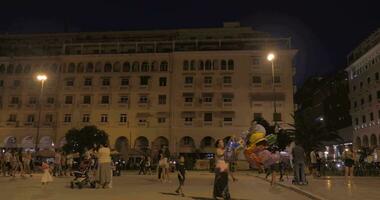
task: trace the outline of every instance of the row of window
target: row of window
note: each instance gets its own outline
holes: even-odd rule
[[[368,103],[372,103],[372,94],[369,94],[367,99],[368,101]],[[366,99],[362,98],[360,100],[360,104],[362,107],[365,103],[365,100]],[[353,104],[353,108],[357,108],[358,106],[358,101],[354,101]],[[377,92],[377,99],[379,102],[380,98],[380,90],[378,91]]]
[[[212,103],[214,99],[214,93],[203,93],[200,99],[200,101],[207,103]],[[194,103],[194,93],[183,93],[184,103]],[[233,93],[224,93],[220,95],[223,101],[223,102],[227,103],[232,102],[233,98]],[[81,95],[82,99],[81,104],[93,104],[93,95]],[[99,100],[100,104],[111,104],[111,95],[100,95]],[[158,97],[158,105],[167,105],[167,95],[161,93]],[[150,102],[149,95],[140,95],[138,101],[139,104],[146,104]],[[118,103],[121,104],[129,104],[129,95],[120,95]],[[74,104],[74,95],[65,95],[64,98],[64,104]],[[21,104],[21,97],[17,96],[12,96],[9,103],[12,104],[17,104],[17,105]],[[38,100],[36,96],[30,96],[28,99],[28,104],[33,105],[37,104]],[[46,104],[55,104],[55,97],[46,97]],[[2,102],[0,96],[0,105]]]
[[[380,80],[380,76],[379,72],[377,72],[373,75],[375,76],[373,77],[375,81],[379,81]],[[367,85],[368,87],[371,83],[371,77],[367,77]],[[360,81],[359,85],[360,89],[362,89],[364,85],[363,81]],[[352,91],[356,91],[357,88],[356,85],[353,85],[352,87]]]
[[[227,60],[219,60],[216,59],[212,60],[184,60],[183,63],[183,71],[197,71],[195,70],[203,71],[220,70],[218,69],[225,71],[233,71],[234,69],[234,60],[231,59]]]
[[[148,86],[150,82],[151,78],[150,76],[140,76],[139,79],[139,85],[142,86]],[[103,77],[100,81],[100,85],[103,86],[111,86],[111,78],[109,77]],[[130,84],[130,78],[128,77],[121,77],[119,81],[120,86],[129,86]],[[64,85],[68,87],[74,87],[75,83],[75,78],[66,78],[64,81]],[[215,77],[211,76],[204,76],[203,79],[203,83],[207,85],[209,85],[213,84],[214,80]],[[89,77],[85,77],[82,82],[83,86],[93,86],[93,80],[94,78]],[[159,77],[158,82],[159,87],[163,87],[167,86],[168,82],[167,77]],[[190,85],[194,84],[194,76],[185,76],[184,79],[184,84],[186,85]],[[223,84],[232,84],[232,77],[230,76],[223,76],[222,78]],[[260,76],[253,76],[252,79],[252,83],[255,84],[261,84],[262,82],[262,77]],[[15,87],[21,87],[21,80],[13,80],[12,86]],[[279,75],[274,77],[274,82],[276,83],[280,83],[281,79]],[[4,80],[0,80],[0,87],[5,87]]]
[[[213,113],[204,113],[203,116],[203,121],[206,122],[212,122],[213,120]],[[88,114],[82,114],[81,122],[86,123],[90,123],[91,121],[91,115],[87,113]],[[103,123],[108,123],[109,121],[109,115],[107,114],[100,114],[99,121]],[[124,113],[123,113],[119,115],[119,122],[122,123],[127,123],[128,121],[128,115]],[[63,117],[63,122],[68,123],[72,122],[72,114],[64,114]],[[34,114],[30,114],[26,116],[26,122],[31,123],[35,122],[36,119]],[[53,115],[51,114],[46,114],[45,117],[44,122],[50,123],[53,122]],[[11,122],[17,122],[17,115],[15,114],[10,114],[8,120],[6,121]],[[187,116],[182,119],[186,122],[192,122],[194,118],[194,116]],[[157,122],[160,123],[166,123],[166,121],[167,117],[157,117]],[[223,116],[223,121],[228,122],[232,122],[234,117],[228,116],[224,117]],[[148,122],[146,117],[144,118],[139,118],[138,121],[140,123],[144,123]]]
[[[32,69],[31,65],[27,65],[23,66],[19,64],[15,66],[14,64],[10,64],[6,66],[5,64],[0,64],[0,74],[14,74],[29,73],[33,70],[34,71],[43,71],[47,72],[49,71],[55,73],[59,71],[63,73],[84,73],[119,72],[158,72],[156,71],[164,72],[168,71],[168,61],[162,61],[159,63],[156,61],[150,63],[148,62],[141,62],[135,61],[131,63],[129,62],[122,62],[124,63],[117,62],[113,63],[107,62],[103,64],[102,62],[93,63],[91,62],[85,64],[83,63],[70,63],[61,65],[57,64],[48,65],[44,65],[40,67],[34,67]]]
[[[354,120],[356,121],[354,121],[355,125],[359,125],[360,120],[361,120],[362,125],[363,124],[368,122],[366,121],[369,120],[369,122],[372,122],[376,119],[374,119],[375,117],[373,112],[372,112],[370,113],[369,114],[369,118],[367,118],[367,115],[363,115],[362,114],[361,119],[358,118],[360,117],[356,117]],[[378,119],[380,119],[380,109],[378,112]]]

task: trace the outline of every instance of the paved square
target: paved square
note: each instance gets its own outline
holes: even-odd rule
[[[205,172],[188,172],[187,179],[185,185],[185,190],[186,197],[182,197],[174,193],[177,185],[177,178],[175,173],[171,174],[171,183],[162,183],[158,182],[155,175],[150,175],[143,176],[130,172],[120,177],[114,177],[113,189],[73,189],[69,188],[70,177],[59,178],[55,178],[53,183],[42,189],[40,183],[40,175],[36,175],[32,178],[23,179],[19,177],[13,179],[9,177],[0,177],[1,199],[12,200],[64,200],[68,199],[73,200],[77,199],[84,200],[99,200],[103,199],[114,200],[158,200],[185,199],[212,200],[213,174]],[[230,182],[230,191],[234,200],[249,200],[253,199],[272,200],[288,199],[297,200],[304,200],[308,198],[297,193],[279,186],[270,187],[269,183],[254,177],[242,173],[237,175],[239,182]]]

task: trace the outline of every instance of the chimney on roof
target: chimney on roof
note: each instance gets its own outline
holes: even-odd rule
[[[236,28],[240,27],[240,22],[224,22],[223,25],[224,28]]]

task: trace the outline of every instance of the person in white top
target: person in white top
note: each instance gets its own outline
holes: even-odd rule
[[[109,148],[108,148],[106,144],[101,144],[99,149],[96,155],[97,155],[98,160],[97,179],[98,184],[104,188],[108,188],[111,181],[111,156],[111,152]]]
[[[315,150],[314,150],[310,152],[310,161],[311,167],[310,165],[311,173],[315,178],[317,175],[317,158]]]

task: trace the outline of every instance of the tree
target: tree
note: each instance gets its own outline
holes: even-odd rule
[[[108,142],[108,134],[104,131],[99,129],[95,126],[86,126],[78,130],[74,128],[70,130],[66,133],[65,138],[67,142],[62,149],[66,152],[74,153],[78,152],[82,154],[86,148],[89,149],[93,148],[94,145],[105,144],[109,143]]]
[[[337,141],[342,139],[338,134],[336,131],[326,128],[322,123],[318,122],[308,123],[308,121],[304,118],[296,114],[296,115],[293,116],[295,123],[296,124],[289,124],[294,127],[295,131],[295,140],[304,148],[306,153],[310,153],[313,149],[322,147],[324,143],[324,142]]]

